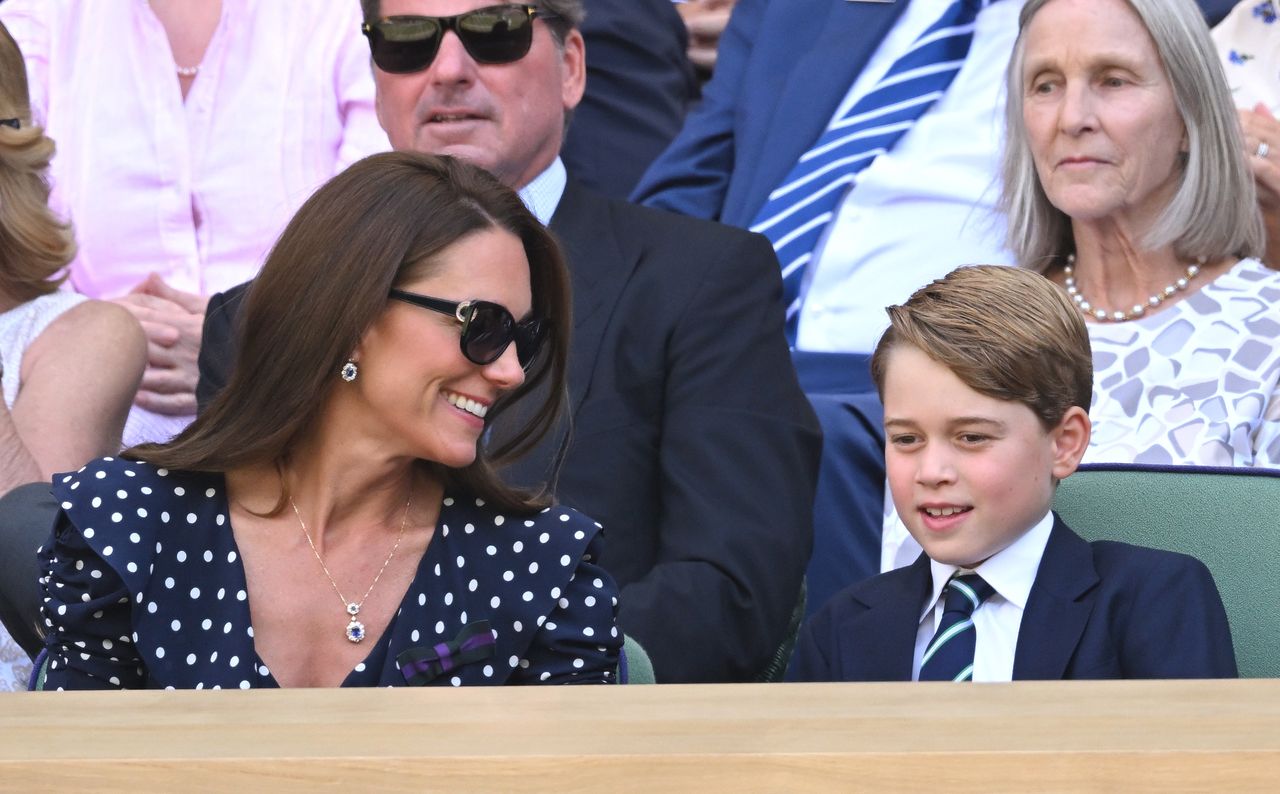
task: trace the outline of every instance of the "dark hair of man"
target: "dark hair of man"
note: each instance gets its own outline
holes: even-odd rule
[[[515,194],[485,171],[450,157],[398,152],[368,156],[335,177],[308,199],[285,229],[248,292],[237,331],[240,342],[234,370],[225,389],[185,432],[169,443],[128,449],[126,456],[171,469],[221,472],[243,466],[272,462],[283,472],[291,450],[313,427],[332,389],[341,384],[338,372],[375,319],[387,308],[391,288],[430,275],[441,251],[469,235],[492,228],[509,231],[521,240],[530,266],[533,315],[550,321],[550,330],[522,385],[496,402],[488,416],[491,424],[516,400],[546,382],[540,406],[518,412],[525,420],[498,449],[488,450],[480,441],[475,462],[461,470],[421,461],[450,491],[460,490],[486,500],[500,510],[527,512],[547,506],[548,495],[514,489],[501,482],[493,471],[530,450],[554,424],[564,402],[570,304],[567,271],[555,241]],[[282,509],[289,493],[285,489],[275,510]]]
[[[535,0],[530,3],[550,16],[545,20],[557,45],[563,45],[565,35],[572,29],[579,28],[585,16],[584,0]],[[364,22],[374,22],[380,18],[380,0],[361,0]],[[494,0],[495,5],[504,4],[499,0]]]
[[[1078,310],[1060,287],[1033,271],[1009,266],[981,265],[961,267],[916,291],[904,304],[886,308],[891,324],[878,343],[871,361],[872,375],[882,398],[890,352],[899,345],[911,345],[953,372],[966,386],[990,398],[1024,404],[1036,414],[1046,431],[1058,426],[1069,407],[1078,406],[1088,412],[1091,403],[1093,372],[1088,332]]]
[[[76,249],[71,227],[57,218],[48,206],[49,188],[47,170],[55,149],[53,141],[32,121],[24,59],[18,45],[4,26],[0,24],[0,118],[17,120],[18,129],[0,124],[0,291],[11,300],[24,302],[55,291],[66,276],[55,275],[73,259]]]

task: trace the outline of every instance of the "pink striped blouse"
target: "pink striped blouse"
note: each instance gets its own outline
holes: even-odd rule
[[[80,251],[70,270],[73,288],[92,297],[112,297],[126,292],[154,270],[179,290],[207,295],[251,278],[292,213],[318,185],[358,158],[390,147],[374,113],[374,90],[367,47],[359,32],[360,14],[356,0],[222,0],[222,16],[184,104],[165,31],[145,0],[6,0],[0,4],[0,17],[25,52],[35,113],[59,146],[52,168],[55,207],[74,220]]]

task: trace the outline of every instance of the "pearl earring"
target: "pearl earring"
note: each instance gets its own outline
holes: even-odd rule
[[[340,376],[344,382],[351,382],[355,380],[358,374],[358,369],[356,363],[352,360],[348,360],[343,366],[340,371]]]

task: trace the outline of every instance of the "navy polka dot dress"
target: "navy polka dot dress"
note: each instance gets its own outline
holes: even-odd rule
[[[74,473],[55,477],[53,492],[62,509],[51,540],[41,550],[48,662],[44,689],[143,688],[229,689],[279,686],[255,651],[245,575],[229,523],[224,481],[220,474],[167,471],[142,462],[103,458]],[[617,587],[599,565],[600,526],[569,508],[554,508],[529,516],[500,516],[476,497],[445,497],[436,531],[394,618],[364,660],[351,669],[342,686],[604,683],[612,681],[622,643],[616,624]]]

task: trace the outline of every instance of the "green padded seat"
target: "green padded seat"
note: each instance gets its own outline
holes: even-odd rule
[[[1212,573],[1226,608],[1241,677],[1280,677],[1280,471],[1263,469],[1106,464],[1086,465],[1059,484],[1053,507],[1074,530],[1088,540],[1113,540],[1184,553],[1202,560]]]
[[[631,637],[624,634],[624,641],[619,665],[618,682],[626,684],[656,684],[656,679],[653,667],[648,655],[637,641]]]

